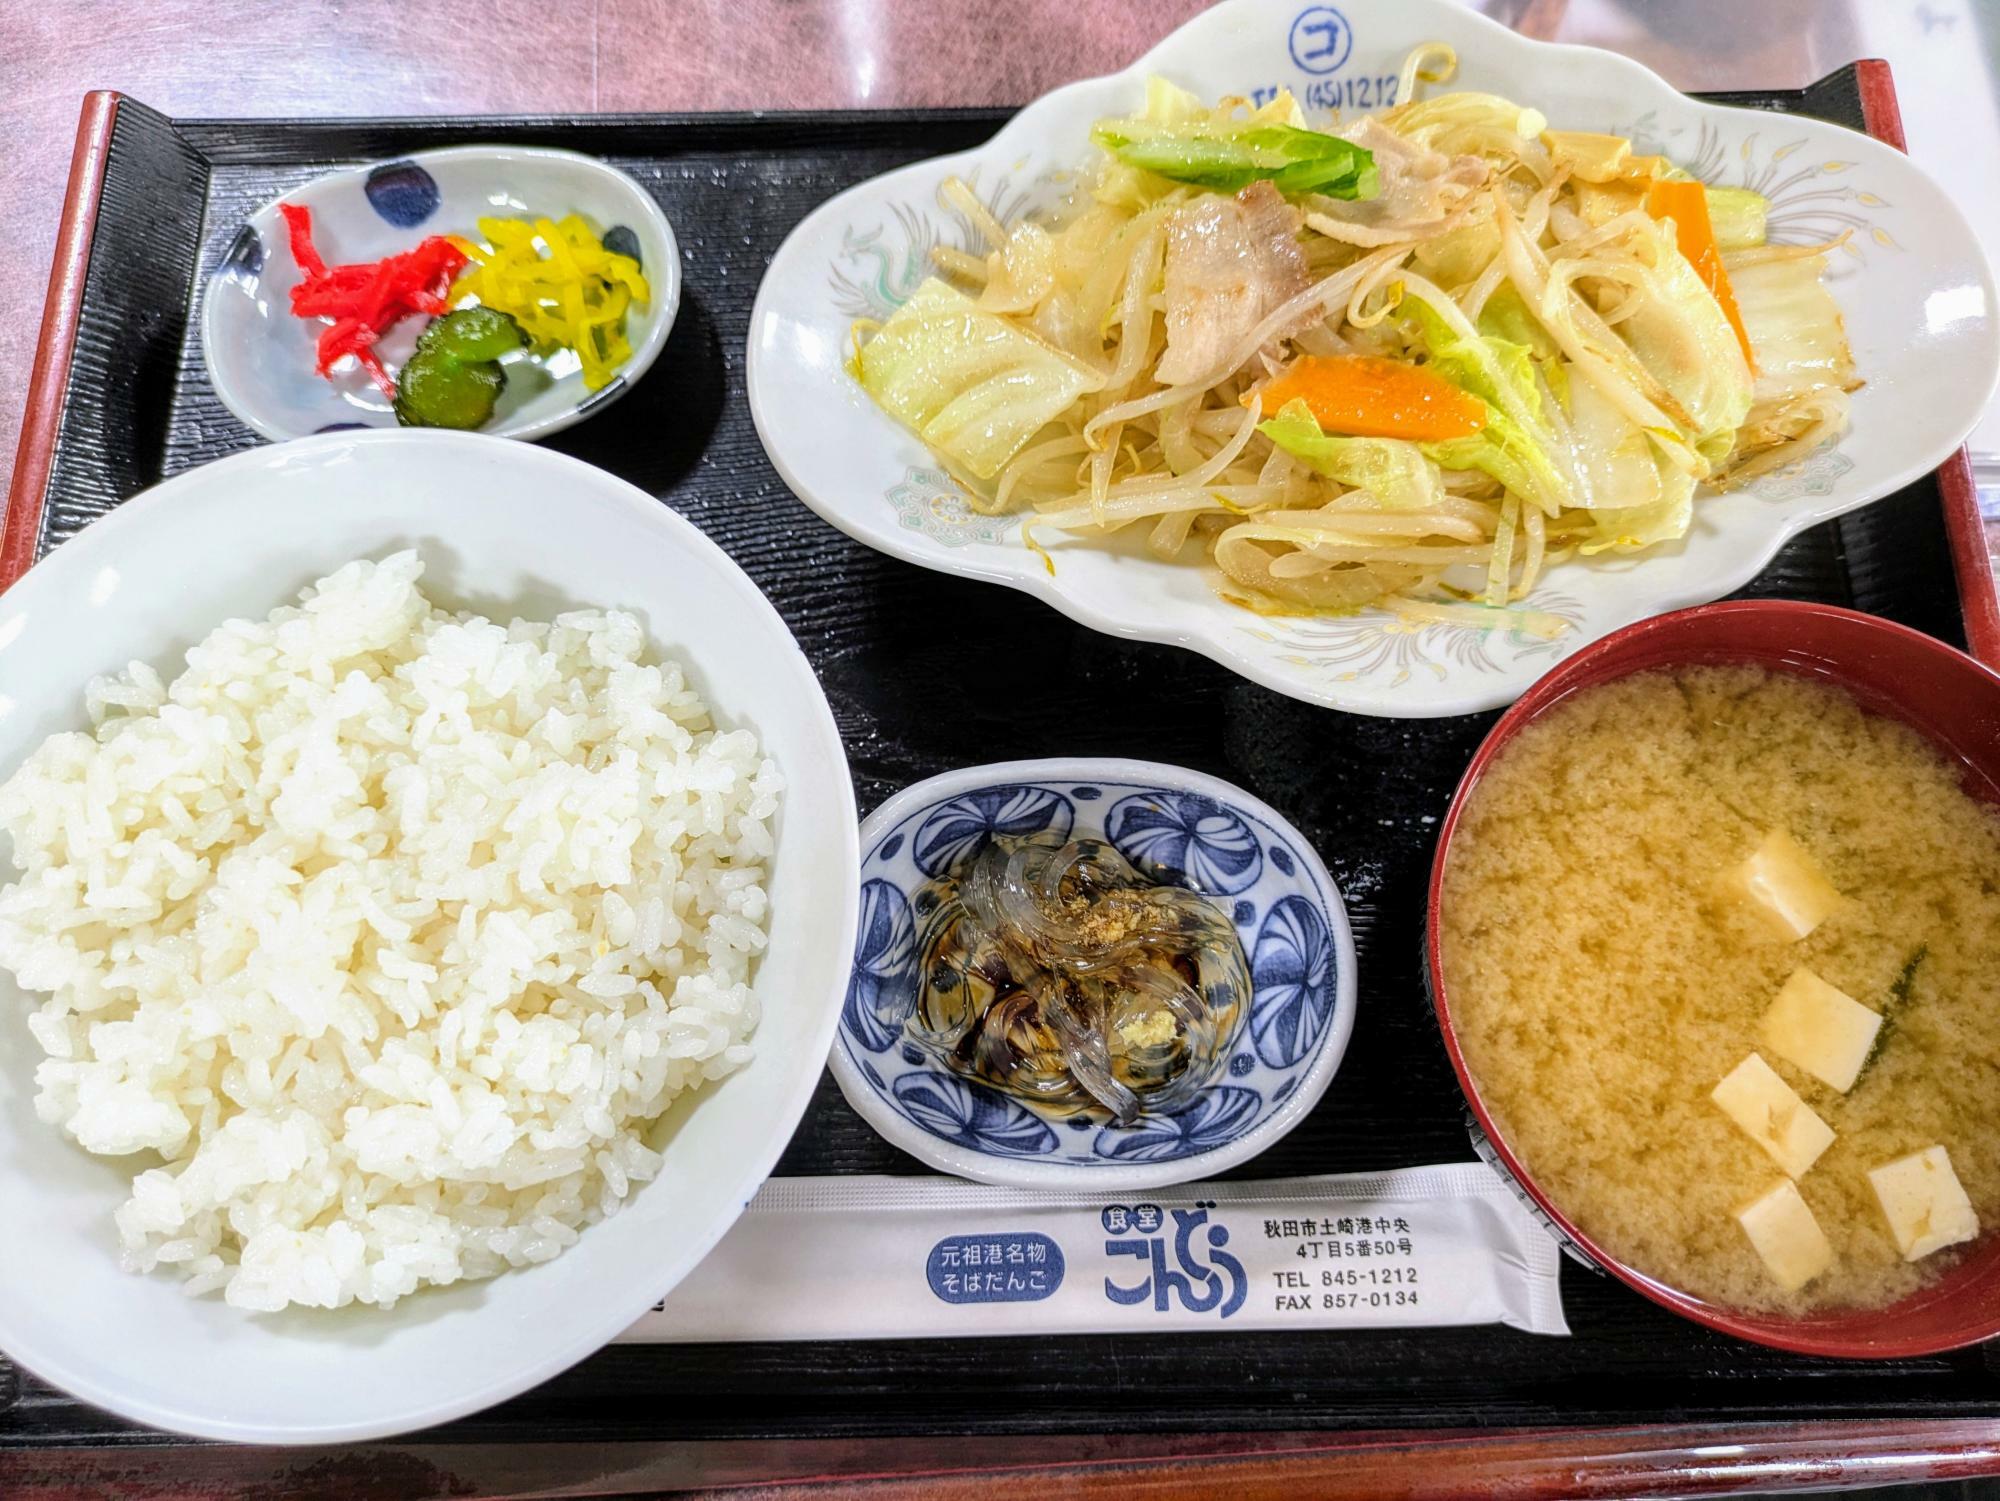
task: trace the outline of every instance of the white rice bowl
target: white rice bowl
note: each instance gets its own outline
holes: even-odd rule
[[[615,609],[507,625],[434,607],[418,588],[423,564],[408,551],[344,567],[262,622],[228,621],[195,647],[171,686],[141,662],[88,688],[94,732],[53,735],[0,788],[0,824],[23,876],[0,892],[0,965],[47,998],[28,1023],[48,1057],[37,1069],[36,1113],[98,1155],[154,1154],[115,1219],[128,1269],[170,1271],[244,1309],[391,1303],[418,1289],[554,1258],[660,1168],[643,1132],[678,1096],[747,1062],[758,1011],[749,972],[765,941],[765,877],[780,781],[750,730],[718,731],[677,664],[645,665],[640,623]]]
[[[90,1404],[155,1427],[239,1442],[324,1444],[376,1438],[434,1425],[490,1405],[550,1378],[623,1332],[713,1250],[776,1163],[818,1089],[851,970],[861,876],[853,787],[827,696],[785,622],[742,568],[672,507],[612,474],[547,448],[468,434],[415,429],[339,432],[245,451],[175,476],[91,523],[0,595],[0,780],[52,735],[89,729],[84,686],[142,659],[171,679],[185,654],[225,619],[259,620],[344,564],[415,549],[426,565],[422,588],[437,603],[503,621],[617,605],[645,626],[648,661],[677,662],[722,729],[751,731],[785,780],[765,874],[767,943],[750,970],[758,1017],[749,1062],[678,1097],[643,1139],[661,1157],[659,1172],[554,1259],[380,1303],[249,1313],[165,1270],[137,1276],[124,1268],[115,1214],[159,1156],[99,1157],[37,1116],[39,1047],[28,1019],[47,1000],[0,968],[0,1222],[9,1226],[5,1276],[0,1276],[0,1348],[18,1367]],[[0,835],[0,884],[13,876]]]

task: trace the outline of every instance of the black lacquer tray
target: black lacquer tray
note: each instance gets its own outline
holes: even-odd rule
[[[751,301],[769,255],[800,217],[839,188],[912,159],[977,144],[1007,118],[996,111],[375,121],[175,121],[108,93],[89,102],[0,562],[0,583],[129,496],[162,478],[258,441],[219,403],[202,369],[195,299],[239,223],[259,204],[335,165],[472,140],[546,144],[598,154],[631,173],[660,200],[681,238],[686,294],[666,353],[625,400],[551,442],[654,493],[712,534],[775,600],[822,677],[844,736],[863,812],[906,783],[967,763],[1051,755],[1129,755],[1183,763],[1233,780],[1276,806],[1315,842],[1346,894],[1360,951],[1359,1018],[1343,1069],[1312,1118],[1240,1175],[1354,1171],[1469,1158],[1465,1115],[1419,982],[1421,907],[1436,821],[1492,716],[1430,721],[1373,720],[1317,709],[1251,685],[1192,653],[1097,635],[1022,594],[925,571],[872,552],[818,520],[777,478],[754,435],[742,382]],[[1848,1364],[1759,1349],[1687,1324],[1605,1278],[1566,1265],[1563,1289],[1574,1338],[1544,1340],[1502,1328],[609,1348],[537,1390],[434,1435],[460,1442],[582,1441],[1502,1427],[2000,1416],[2000,1346],[1896,1363]],[[1878,613],[1959,644],[1983,645],[1995,612],[1963,456],[1933,478],[1793,541],[1744,593],[1830,601]],[[0,1362],[0,1446],[160,1442],[68,1399]],[[917,1171],[851,1113],[827,1078],[778,1170],[783,1174]],[[1893,99],[1881,64],[1861,64],[1800,92],[1726,96],[1727,102],[1820,116],[1896,138]]]

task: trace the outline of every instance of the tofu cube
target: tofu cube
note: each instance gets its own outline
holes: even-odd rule
[[[1874,1044],[1884,1018],[1804,967],[1793,971],[1762,1019],[1760,1033],[1763,1043],[1777,1055],[1843,1093],[1852,1087]]]
[[[1872,1169],[1868,1175],[1885,1216],[1906,1261],[1915,1261],[1943,1247],[1971,1240],[1980,1232],[1977,1216],[1950,1163],[1946,1148],[1935,1144],[1923,1150]]]
[[[1764,837],[1753,855],[1724,874],[1720,884],[1725,894],[1739,901],[1762,918],[1774,935],[1793,941],[1805,939],[1839,904],[1840,894],[1824,876],[1806,852],[1785,830],[1773,830]]]
[[[1835,1138],[1835,1133],[1759,1055],[1753,1051],[1715,1087],[1710,1098],[1754,1141],[1767,1152],[1783,1171],[1795,1179],[1804,1175]]]
[[[1833,1258],[1832,1248],[1793,1180],[1783,1178],[1767,1191],[1735,1212],[1737,1219],[1775,1281],[1787,1292],[1796,1290],[1829,1268]]]

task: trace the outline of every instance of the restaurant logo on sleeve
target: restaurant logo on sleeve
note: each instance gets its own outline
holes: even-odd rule
[[[1149,1273],[1136,1284],[1126,1285],[1107,1275],[1104,1284],[1106,1298],[1129,1307],[1150,1301],[1155,1312],[1168,1312],[1174,1303],[1194,1314],[1215,1311],[1225,1320],[1242,1308],[1248,1294],[1248,1279],[1242,1262],[1222,1249],[1230,1241],[1228,1227],[1208,1220],[1213,1201],[1198,1201],[1192,1209],[1163,1210],[1156,1204],[1108,1205],[1101,1214],[1107,1256],[1138,1259]],[[1198,1231],[1203,1245],[1195,1245]]]

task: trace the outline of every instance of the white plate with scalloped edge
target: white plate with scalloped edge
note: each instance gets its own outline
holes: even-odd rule
[[[1531,41],[1447,0],[1229,0],[1187,24],[1122,73],[1066,86],[1028,106],[986,145],[884,174],[835,197],[801,222],[773,258],[753,312],[746,371],[754,418],[771,460],[795,492],[825,519],[869,545],[922,566],[1020,588],[1099,631],[1187,646],[1276,691],[1341,710],[1402,718],[1468,713],[1507,704],[1564,655],[1634,620],[1719,597],[1748,582],[1797,531],[1892,493],[1943,463],[1975,425],[2000,372],[1993,278],[1968,224],[1942,188],[1895,149],[1836,124],[1695,102],[1634,61],[1602,50]],[[1054,203],[1062,176],[1087,162],[1090,123],[1139,108],[1146,78],[1157,73],[1208,98],[1290,87],[1314,116],[1391,105],[1400,62],[1412,46],[1435,39],[1456,47],[1461,67],[1450,87],[1493,91],[1540,110],[1558,127],[1616,132],[1716,183],[1756,186],[1770,198],[1773,241],[1814,242],[1853,232],[1830,277],[1865,385],[1853,395],[1851,430],[1836,443],[1741,490],[1699,499],[1693,531],[1679,544],[1624,558],[1567,562],[1547,573],[1529,603],[1568,622],[1553,641],[1501,627],[1404,623],[1378,610],[1332,619],[1265,619],[1219,599],[1196,566],[1156,561],[1137,548],[1048,537],[1054,573],[1021,542],[1017,520],[972,514],[920,442],[875,406],[842,368],[855,318],[885,318],[926,274],[933,244],[974,248],[970,226],[937,206],[936,189],[949,176],[963,176],[1004,221]]]

